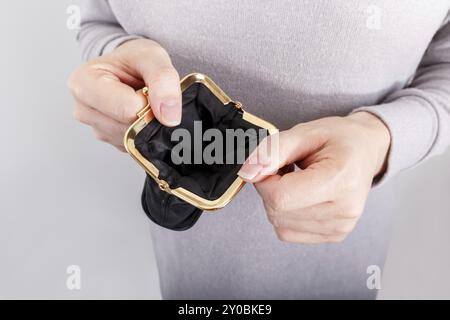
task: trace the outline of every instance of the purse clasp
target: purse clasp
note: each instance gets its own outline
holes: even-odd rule
[[[242,103],[238,101],[234,101],[235,108],[239,110],[243,110],[243,107]]]
[[[147,111],[151,109],[150,102],[149,104],[148,97],[149,89],[148,87],[144,87],[142,90],[142,94],[144,95],[147,100],[147,105],[136,114],[138,118],[142,118],[144,116]]]
[[[162,180],[160,180],[158,181],[158,185],[160,189],[160,190],[170,194],[171,192],[170,186],[169,185],[166,181]]]

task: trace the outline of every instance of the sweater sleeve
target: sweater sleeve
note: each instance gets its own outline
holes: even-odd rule
[[[125,42],[134,39],[141,38],[137,35],[128,34],[121,26],[117,20],[107,0],[85,0],[81,2],[81,19],[80,30],[78,33],[77,38],[82,50],[82,58],[85,60],[89,60],[110,52],[115,48]]]
[[[393,93],[380,105],[360,107],[353,112],[364,111],[369,112],[380,118],[386,125],[390,131],[392,140],[388,158],[387,170],[378,182],[383,182],[402,170],[413,167],[432,156],[442,153],[450,144],[450,13],[441,27],[433,38],[423,57],[412,82],[408,87]]]

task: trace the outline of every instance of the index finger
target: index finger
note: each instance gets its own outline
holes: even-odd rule
[[[336,175],[333,169],[322,166],[293,172],[286,174],[282,176],[278,175],[271,176],[260,182],[255,183],[255,187],[267,205],[271,207],[274,211],[281,212],[309,207],[317,204],[333,200],[335,195],[335,181]]]
[[[135,120],[139,111],[147,105],[147,99],[143,95],[136,91],[131,87],[121,82],[117,76],[107,71],[95,68],[82,67],[80,70],[76,71],[69,81],[69,86],[78,100],[107,116],[121,123],[129,124]]]

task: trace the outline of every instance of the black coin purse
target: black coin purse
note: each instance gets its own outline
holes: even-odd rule
[[[222,208],[231,201],[245,183],[237,174],[242,164],[234,156],[241,151],[247,156],[265,136],[277,133],[277,129],[271,124],[245,111],[241,103],[232,100],[209,78],[203,74],[195,73],[182,78],[181,85],[183,106],[181,125],[171,128],[162,126],[154,116],[150,104],[138,113],[138,120],[128,129],[124,138],[124,145],[129,154],[143,167],[147,174],[142,195],[142,207],[149,218],[158,225],[172,230],[183,231],[192,227],[204,211],[212,211]],[[175,157],[173,152],[181,141],[173,139],[176,130],[182,129],[192,137],[197,137],[213,128],[218,130],[225,135],[228,129],[250,132],[234,146],[232,154],[233,162],[226,158],[231,154],[224,146],[223,158],[211,163],[193,161],[208,148],[208,141],[192,139],[183,152]],[[183,158],[187,157],[191,162],[173,161],[180,158],[180,154]],[[201,123],[201,132],[197,131]]]

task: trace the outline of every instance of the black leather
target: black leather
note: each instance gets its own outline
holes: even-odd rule
[[[253,128],[257,134],[250,139],[255,139],[259,142],[267,133],[261,134],[261,128],[242,119],[242,112],[231,103],[226,106],[212,94],[207,87],[202,84],[194,84],[184,91],[183,96],[182,122],[178,127],[170,128],[161,125],[156,119],[149,123],[135,138],[135,146],[140,153],[160,170],[159,178],[168,182],[171,189],[182,187],[204,198],[211,200],[218,199],[236,179],[241,164],[225,164],[227,159],[222,159],[224,164],[174,164],[171,155],[172,149],[178,142],[171,142],[172,132],[178,128],[185,128],[194,136],[194,121],[201,121],[203,133],[210,128],[216,128],[224,133],[226,129],[245,129]],[[142,205],[145,212],[152,221],[165,228],[181,231],[186,230],[193,226],[203,212],[199,209],[174,196],[160,190],[158,185],[151,177],[147,176],[142,196]],[[246,157],[251,151],[250,144],[247,139],[245,145],[235,147],[244,148]],[[191,142],[191,159],[194,161],[194,137]],[[203,142],[203,149],[211,142]],[[226,154],[224,149],[224,158]]]

